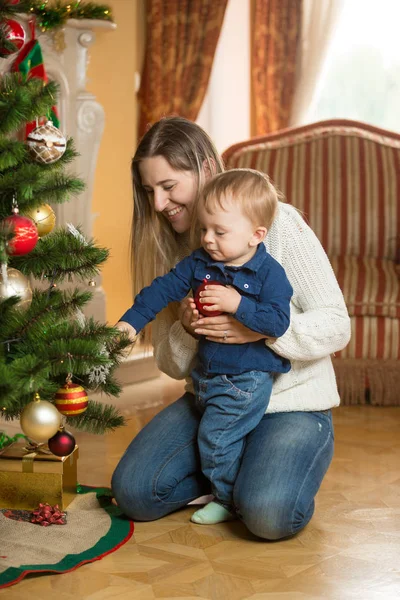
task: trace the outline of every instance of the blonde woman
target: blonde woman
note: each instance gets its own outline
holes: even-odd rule
[[[249,329],[229,314],[201,318],[189,298],[180,305],[170,306],[158,315],[153,325],[154,354],[160,369],[177,380],[188,377],[197,353],[199,336],[206,336],[207,340],[227,344],[243,344],[262,340],[274,353],[291,362],[291,370],[274,377],[272,393],[266,413],[254,430],[247,436],[239,470],[233,489],[234,512],[256,536],[267,539],[278,539],[295,534],[309,522],[314,511],[314,499],[333,456],[333,435],[331,410],[339,401],[330,354],[344,347],[350,338],[349,319],[343,298],[328,260],[318,240],[295,209],[281,202],[265,241],[266,249],[284,268],[294,291],[291,303],[291,318],[288,330],[276,340]],[[223,170],[220,158],[207,134],[194,123],[178,117],[169,117],[157,122],[141,140],[132,162],[134,193],[133,249],[135,294],[156,277],[164,274],[190,253],[189,238],[193,209],[205,181]],[[116,500],[123,511],[134,520],[154,520],[185,506],[197,497],[210,493],[210,484],[201,471],[197,437],[201,415],[195,406],[192,384],[188,378],[185,395],[159,413],[132,441],[113,474],[112,485]]]
[[[212,177],[204,186],[193,218],[200,236],[200,247],[186,257],[164,276],[158,277],[137,295],[131,308],[122,316],[118,326],[134,337],[171,301],[183,300],[192,288],[201,311],[205,316],[223,312],[231,314],[240,322],[260,334],[277,338],[284,334],[290,324],[290,299],[293,291],[282,267],[267,252],[263,241],[273,221],[278,205],[278,194],[266,174],[249,169],[234,169]],[[233,488],[239,469],[246,436],[257,426],[267,410],[275,374],[289,372],[290,365],[288,360],[276,354],[262,340],[245,344],[225,344],[223,339],[217,343],[200,336],[196,363],[190,374],[194,388],[196,406],[202,414],[198,432],[198,445],[202,471],[210,482],[214,500],[192,515],[191,521],[201,524],[213,524],[234,518]],[[193,300],[192,309],[197,306]]]

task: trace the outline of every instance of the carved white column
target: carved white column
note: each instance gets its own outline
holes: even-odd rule
[[[57,225],[62,226],[68,223],[81,226],[86,237],[93,237],[93,223],[96,216],[92,211],[92,193],[98,152],[104,128],[104,112],[102,107],[96,100],[95,96],[86,90],[88,60],[89,62],[88,50],[95,40],[95,31],[111,31],[117,28],[115,24],[107,21],[84,19],[69,19],[62,31],[56,33],[35,31],[42,49],[45,68],[49,79],[57,82],[60,87],[58,106],[60,121],[60,129],[66,137],[73,137],[76,148],[80,155],[72,165],[71,170],[84,180],[86,188],[80,195],[61,205],[53,206],[57,219]],[[101,321],[106,320],[105,297],[100,275],[96,280],[96,287],[90,289],[95,296],[84,312]],[[5,60],[1,60],[0,72],[8,71],[17,54],[15,54]],[[25,28],[29,40],[28,16],[21,14],[18,18]]]

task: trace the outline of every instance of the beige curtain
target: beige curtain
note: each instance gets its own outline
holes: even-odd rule
[[[325,62],[329,45],[344,7],[344,0],[303,0],[301,41],[299,48],[298,74],[292,112],[290,118],[290,126],[302,125],[308,120],[307,115],[313,103],[317,89],[318,82]]]
[[[302,0],[253,0],[252,11],[252,83],[253,105],[253,135],[260,135],[279,130],[288,126],[292,108],[296,76],[296,61],[300,37]]]
[[[216,48],[228,0],[146,0],[147,20],[146,47],[141,86],[138,95],[140,106],[139,135],[143,134],[149,126],[163,116],[175,114],[192,120],[196,119],[206,92]]]

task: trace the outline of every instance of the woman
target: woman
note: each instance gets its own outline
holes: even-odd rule
[[[291,306],[291,323],[286,333],[277,340],[265,338],[265,343],[278,354],[291,361],[291,372],[276,376],[268,410],[259,425],[249,434],[234,490],[234,501],[237,514],[254,535],[271,540],[296,534],[309,522],[314,511],[314,499],[333,456],[333,428],[330,408],[340,404],[330,354],[343,348],[350,339],[350,322],[342,295],[329,262],[318,240],[295,209],[281,202],[279,210],[265,241],[268,252],[283,266],[294,291]],[[157,276],[166,272],[179,260],[190,253],[189,234],[192,213],[199,191],[206,180],[223,169],[220,157],[206,133],[196,124],[178,117],[169,117],[157,122],[141,140],[132,163],[134,194],[133,250],[135,294]],[[201,473],[197,444],[197,432],[201,414],[195,409],[191,385],[189,380],[184,395],[157,415],[132,441],[114,472],[112,486],[116,500],[123,511],[135,520],[154,520],[185,506],[192,500],[210,492],[209,483]],[[229,344],[256,341],[265,337],[246,328],[231,316],[199,317],[189,299],[179,307],[169,307],[158,316],[153,326],[154,355],[161,371],[178,380],[188,376],[196,352],[198,335],[205,335],[212,341]]]

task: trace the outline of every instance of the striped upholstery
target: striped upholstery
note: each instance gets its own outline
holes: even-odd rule
[[[393,260],[366,257],[342,256],[340,257],[330,257],[331,263],[347,303],[349,314],[356,316],[379,316],[400,318],[400,278]]]
[[[266,172],[283,193],[287,201],[298,208],[319,238],[329,257],[344,295],[352,322],[352,339],[348,347],[336,355],[335,364],[340,388],[340,370],[348,378],[356,369],[362,381],[380,397],[372,398],[373,403],[393,403],[394,395],[385,391],[383,367],[392,375],[386,379],[394,385],[393,373],[399,372],[397,386],[400,390],[400,341],[399,330],[400,306],[400,135],[358,122],[345,120],[332,120],[290,129],[234,145],[224,153],[226,168],[249,167]],[[378,386],[371,370],[382,373]],[[357,394],[353,392],[351,402],[355,401]],[[400,405],[400,391],[397,398]]]

